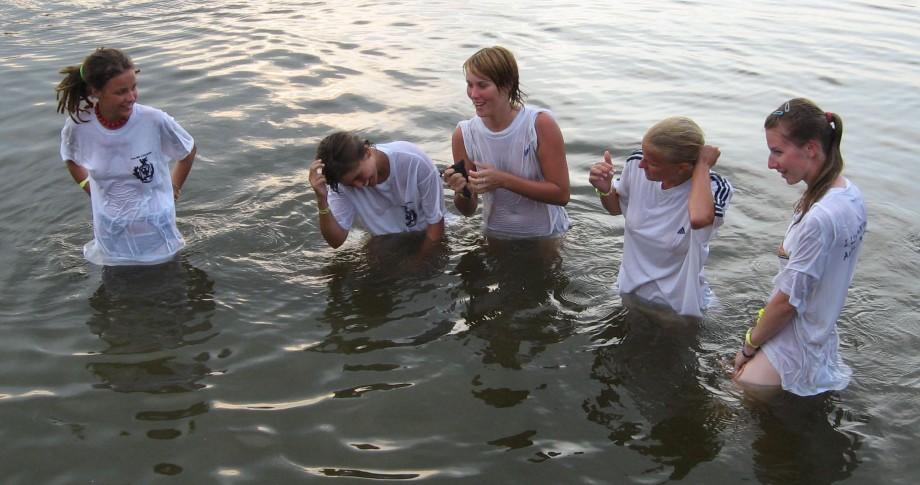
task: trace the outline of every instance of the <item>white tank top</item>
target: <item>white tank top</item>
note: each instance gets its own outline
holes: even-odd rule
[[[538,141],[535,125],[537,115],[543,113],[552,114],[547,110],[524,105],[510,125],[498,133],[488,129],[479,116],[458,123],[461,130],[467,155],[472,161],[491,163],[498,169],[529,180],[543,181],[544,177],[537,156]],[[484,232],[490,236],[506,239],[557,237],[562,235],[570,228],[570,222],[564,207],[532,200],[506,189],[498,189],[483,195]]]

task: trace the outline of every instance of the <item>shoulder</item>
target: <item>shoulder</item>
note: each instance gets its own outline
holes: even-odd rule
[[[639,162],[643,157],[643,152],[641,148],[640,149],[636,149],[631,152],[627,157],[624,163],[628,164],[632,162]]]

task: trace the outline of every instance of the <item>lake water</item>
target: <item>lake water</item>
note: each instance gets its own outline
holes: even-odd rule
[[[290,483],[311,479],[500,483],[915,483],[919,480],[920,338],[920,213],[915,185],[920,138],[920,10],[916,1],[731,1],[274,2],[80,1],[6,0],[0,8],[0,49],[2,168],[0,208],[0,483]],[[522,244],[488,250],[481,240],[478,217],[450,222],[447,245],[431,266],[405,271],[406,241],[352,234],[345,246],[333,251],[321,239],[306,171],[319,139],[336,129],[358,130],[373,141],[413,140],[441,164],[450,158],[449,136],[458,121],[473,115],[460,65],[477,48],[501,44],[516,53],[529,102],[552,109],[565,135],[572,187],[572,228],[558,254],[547,257]],[[846,175],[864,190],[870,229],[840,325],[843,357],[855,371],[848,389],[829,396],[764,403],[739,393],[725,370],[748,323],[771,289],[776,250],[799,192],[767,168],[762,118],[793,95],[809,97],[844,118]],[[124,48],[140,66],[140,102],[167,110],[197,139],[199,155],[178,207],[179,226],[189,243],[179,263],[141,271],[104,271],[83,261],[80,246],[91,238],[89,202],[68,176],[57,154],[63,117],[55,113],[56,71],[103,45]],[[697,328],[681,328],[625,306],[613,288],[622,249],[623,220],[604,214],[587,180],[588,167],[608,148],[622,160],[654,122],[677,113],[694,118],[723,153],[716,169],[732,181],[737,193],[712,251],[707,274],[720,302]]]

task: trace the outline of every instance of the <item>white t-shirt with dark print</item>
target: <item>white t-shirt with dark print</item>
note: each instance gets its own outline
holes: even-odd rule
[[[88,120],[82,123],[76,123],[68,117],[62,130],[61,156],[64,161],[70,160],[88,170],[90,183],[94,239],[84,246],[84,256],[90,262],[101,265],[134,265],[157,264],[170,260],[186,244],[176,226],[175,205],[169,164],[188,155],[194,146],[194,140],[172,117],[160,110],[135,103],[132,115],[124,126],[116,130],[110,130],[102,126],[92,111],[80,115]]]
[[[428,225],[437,223],[443,219],[445,212],[442,183],[438,170],[428,156],[416,145],[402,140],[373,146],[388,157],[390,171],[386,180],[372,187],[357,188],[339,184],[339,193],[329,190],[328,203],[333,215],[340,226],[347,231],[351,229],[357,215],[362,226],[373,235],[381,235],[425,230]]]
[[[798,395],[814,395],[830,390],[840,390],[848,385],[852,371],[842,360],[838,352],[839,340],[836,322],[842,310],[855,269],[867,223],[867,217],[862,195],[858,187],[847,180],[845,187],[831,188],[805,215],[798,224],[790,224],[782,245],[788,259],[780,258],[780,271],[774,279],[774,291],[780,291],[789,296],[789,302],[796,310],[793,322],[763,344],[762,348],[773,367],[779,372],[783,389]]]
[[[622,174],[614,183],[625,220],[624,249],[617,282],[620,293],[632,293],[644,299],[668,306],[681,315],[700,317],[712,298],[712,294],[704,275],[704,266],[709,254],[709,243],[723,223],[733,192],[731,184],[716,172],[710,171],[710,180],[715,206],[715,219],[712,225],[699,229],[691,229],[688,202],[691,185],[691,179],[678,186],[663,190],[660,182],[650,181],[638,165],[642,157],[642,150],[637,150],[627,158]]]

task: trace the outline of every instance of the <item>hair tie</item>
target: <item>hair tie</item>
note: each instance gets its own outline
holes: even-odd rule
[[[831,112],[825,112],[825,117],[828,123],[832,123],[834,120],[834,114]]]
[[[84,72],[84,64],[81,64],[79,70],[80,77],[83,82],[86,83],[86,80]]]

